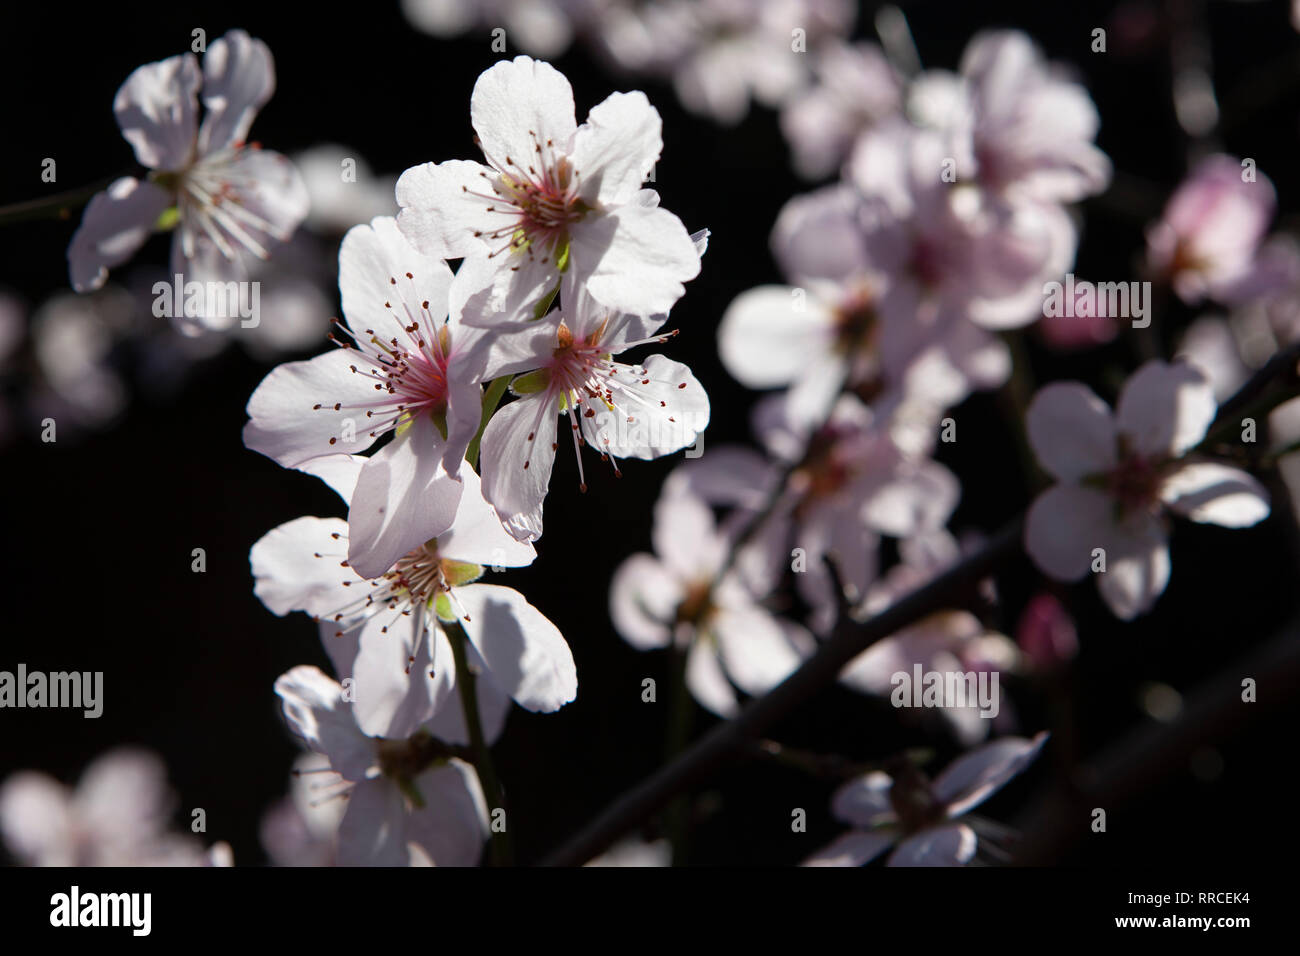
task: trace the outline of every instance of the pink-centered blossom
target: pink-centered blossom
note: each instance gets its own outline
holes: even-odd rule
[[[347,325],[337,323],[338,348],[309,360],[282,364],[265,378],[248,401],[249,420],[244,430],[244,444],[287,467],[300,468],[321,457],[363,451],[391,432],[392,439],[367,460],[351,500],[349,561],[360,574],[372,577],[385,573],[400,556],[451,526],[461,491],[459,476],[467,448],[481,420],[480,389],[473,367],[474,344],[485,334],[456,321],[447,312],[452,273],[444,262],[422,255],[408,244],[391,218],[381,217],[349,231],[341,246],[339,283]]]
[[[739,710],[736,687],[752,695],[762,695],[790,674],[812,647],[812,638],[799,626],[776,616],[758,603],[737,569],[724,568],[734,537],[731,529],[718,526],[708,505],[702,499],[669,486],[656,504],[653,536],[654,554],[640,553],[628,557],[615,573],[610,586],[610,613],[616,629],[627,642],[641,651],[676,646],[686,653],[686,683],[699,704],[723,717],[733,717]]]
[[[1169,281],[1178,297],[1193,305],[1207,297],[1230,304],[1252,295],[1256,285],[1257,254],[1276,210],[1276,192],[1268,177],[1230,156],[1218,154],[1204,158],[1171,196],[1160,219],[1147,232],[1147,262],[1156,275]]]
[[[1199,522],[1237,529],[1255,524],[1269,515],[1269,496],[1259,482],[1242,470],[1210,460],[1194,452],[1217,413],[1213,390],[1207,375],[1196,365],[1153,360],[1140,367],[1126,382],[1114,411],[1081,382],[1052,383],[1040,390],[1027,410],[1028,439],[1042,465],[1058,482],[1036,498],[1026,515],[1025,548],[1041,570],[1054,579],[1074,582],[1093,570],[1102,597],[1115,615],[1126,621],[1148,610],[1165,589],[1169,578],[1168,518],[1171,513]]]
[[[1048,736],[1045,731],[1032,738],[1002,737],[960,756],[931,782],[916,766],[904,763],[891,773],[877,770],[851,780],[836,791],[831,805],[835,817],[855,827],[805,861],[804,866],[861,867],[893,847],[888,866],[959,866],[970,862],[981,848],[1002,858],[1005,854],[1006,828],[970,813],[1035,761]]]
[[[511,390],[519,397],[497,411],[484,431],[481,452],[483,491],[509,530],[522,541],[541,537],[543,505],[560,440],[558,422],[563,416],[578,465],[581,491],[587,488],[581,448],[588,444],[605,459],[632,458],[650,460],[691,446],[708,425],[710,410],[708,396],[687,366],[655,353],[636,366],[613,360],[616,355],[638,346],[666,343],[676,332],[660,333],[666,314],[646,317],[619,313],[602,305],[570,276],[563,285],[561,307],[538,321],[501,328],[486,347],[485,379],[514,374]]]
[[[660,116],[642,92],[615,93],[592,109],[585,124],[576,125],[572,90],[566,78],[548,64],[523,56],[494,65],[478,78],[471,100],[471,117],[486,164],[458,160],[409,168],[397,182],[398,226],[423,253],[440,258],[464,258],[456,277],[456,299],[483,315],[524,312],[553,294],[562,275],[569,276],[607,308],[644,315],[667,312],[684,292],[683,283],[699,274],[699,255],[680,219],[658,206],[656,193],[640,188],[650,175],[662,149]]]
[[[288,522],[261,538],[249,552],[257,596],[277,615],[304,610],[318,621],[322,643],[341,678],[351,678],[355,690],[354,717],[361,730],[373,736],[406,737],[433,719],[459,721],[455,708],[448,708],[464,675],[457,674],[445,625],[456,622],[469,637],[468,659],[477,671],[481,706],[495,715],[492,721],[499,728],[504,712],[495,704],[509,696],[527,710],[550,712],[574,699],[578,683],[570,648],[554,625],[514,589],[481,582],[486,567],[519,567],[532,563],[534,549],[511,538],[480,493],[477,476],[467,468],[464,474],[465,488],[450,529],[410,550],[381,573],[367,578],[348,565],[348,525],[340,519],[305,517]],[[365,459],[344,456],[314,463],[311,467],[346,499]]]

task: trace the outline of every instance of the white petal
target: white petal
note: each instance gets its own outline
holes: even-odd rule
[[[18,771],[7,777],[0,789],[0,828],[6,847],[19,861],[33,865],[52,865],[71,866],[76,864],[76,853],[74,827],[67,788],[46,774],[33,771]]]
[[[712,575],[720,566],[725,553],[725,543],[719,538],[712,511],[704,500],[683,490],[673,492],[666,489],[655,504],[652,542],[655,552],[675,578],[682,580]]]
[[[267,236],[279,241],[287,241],[295,229],[305,219],[310,207],[310,199],[305,182],[294,163],[287,157],[275,151],[260,149],[246,149],[228,163],[224,175],[242,182],[236,189],[237,202],[248,212],[262,219],[269,228],[248,230],[258,236]]]
[[[481,725],[485,740],[490,744],[499,739],[513,704],[512,700],[493,677],[481,655],[471,642],[466,648],[467,664],[476,674],[475,683]],[[470,740],[464,719],[464,704],[461,695],[462,689],[458,683],[454,697],[442,705],[425,727],[438,739],[451,744],[469,745]],[[439,660],[449,660],[452,652],[443,630],[437,629],[438,648],[436,655]]]
[[[571,227],[571,266],[585,276],[591,296],[610,309],[645,316],[667,313],[684,293],[683,283],[699,275],[700,258],[681,220],[661,208],[628,204],[600,216],[590,216]]]
[[[1250,475],[1238,469],[1210,462],[1187,463],[1167,478],[1161,490],[1161,498],[1175,511],[1195,521],[1233,528],[1249,527],[1266,518],[1270,512],[1269,495],[1262,485]]]
[[[1058,484],[1039,495],[1030,507],[1025,524],[1025,549],[1039,569],[1058,581],[1076,581],[1088,572],[1093,560],[1092,549],[1106,546],[1108,535],[1107,529],[1112,521],[1113,500],[1101,492],[1069,484]]]
[[[438,164],[427,163],[407,169],[397,181],[395,195],[400,210],[396,223],[407,239],[424,255],[439,258],[456,258],[488,251],[485,241],[475,236],[476,232],[497,227],[499,215],[486,211],[487,201],[470,193],[492,194],[493,172],[477,162],[455,160]]]
[[[932,866],[962,866],[974,856],[978,841],[974,831],[964,824],[953,824],[924,830],[904,840],[889,858],[886,865],[905,867]]]
[[[1152,359],[1141,367],[1126,381],[1117,405],[1116,418],[1118,430],[1131,440],[1136,451],[1147,456],[1179,456],[1202,440],[1217,410],[1212,386],[1204,371],[1197,366],[1183,362],[1171,364]]]
[[[438,535],[438,551],[451,559],[494,567],[523,567],[532,563],[537,554],[532,545],[515,539],[503,526],[497,512],[483,497],[480,478],[469,468],[465,468],[460,476],[464,486],[453,523],[446,532]]]
[[[502,169],[507,169],[510,162],[519,166],[535,159],[537,146],[556,151],[567,151],[576,128],[575,111],[572,90],[568,80],[550,64],[519,55],[512,61],[500,61],[479,76],[471,96],[471,120],[485,156]]]
[[[321,639],[341,679],[352,677],[353,715],[359,727],[367,736],[406,739],[444,706],[460,706],[455,696],[455,670],[449,644],[435,638],[436,631],[428,626],[429,618],[419,613],[403,614],[400,609],[379,611],[357,631],[340,635],[337,626],[327,619],[320,624]]]
[[[609,606],[611,619],[615,628],[628,643],[639,650],[646,650],[669,647],[676,611],[684,595],[680,584],[656,558],[648,554],[632,554],[617,568],[610,582]]]
[[[599,400],[586,399],[587,412],[596,412],[591,416],[576,410],[585,439],[595,450],[620,458],[655,459],[693,445],[708,425],[710,414],[709,397],[688,367],[661,355],[647,357],[641,369],[617,363],[614,394],[615,408],[611,410]]]
[[[314,666],[300,665],[281,675],[275,682],[275,692],[282,700],[283,711],[292,731],[315,751],[329,757],[331,768],[347,779],[354,781],[363,780],[376,759],[370,740],[364,736],[353,718],[350,704],[344,701],[342,687]]]
[[[701,706],[722,718],[729,719],[737,715],[739,711],[736,695],[724,672],[718,655],[710,641],[696,638],[688,652],[686,668],[686,684],[692,695]]]
[[[387,776],[358,782],[347,794],[347,808],[338,832],[338,863],[343,866],[407,866],[411,860],[406,838],[406,803],[397,786]]]
[[[860,827],[872,827],[893,814],[890,793],[893,781],[889,774],[882,771],[873,771],[853,778],[840,786],[833,794],[831,808],[836,818],[846,823]]]
[[[934,461],[924,460],[888,476],[886,481],[874,483],[861,507],[862,519],[879,532],[896,537],[908,537],[921,531],[938,528],[945,524],[955,508],[960,494],[960,485],[955,475],[944,466]]]
[[[73,801],[74,814],[80,825],[95,835],[98,842],[127,843],[126,850],[137,850],[139,845],[157,837],[166,830],[174,807],[174,799],[167,782],[167,768],[155,753],[136,748],[117,748],[95,759],[81,775]]]
[[[407,822],[407,838],[425,852],[436,866],[474,866],[478,861],[485,841],[489,835],[489,811],[476,773],[468,763],[454,759],[446,764],[423,772],[414,778],[413,783],[425,806],[412,809]]]
[[[243,30],[236,29],[213,41],[204,57],[202,97],[206,112],[200,135],[200,149],[205,154],[217,151],[244,140],[257,113],[275,91],[274,61],[264,41],[252,38]]]
[[[345,406],[373,400],[372,382],[363,374],[351,371],[357,360],[351,350],[339,348],[307,360],[279,365],[266,376],[249,399],[247,410],[250,420],[244,427],[243,439],[246,446],[271,458],[286,467],[296,467],[315,457],[364,450],[375,441],[367,433],[365,411],[346,407],[335,410],[334,404]]]
[[[105,190],[91,198],[67,251],[71,284],[76,291],[85,292],[102,287],[110,269],[128,260],[149,237],[158,218],[174,200],[170,193],[149,182],[124,177],[115,181]]]
[[[782,621],[763,608],[753,605],[749,607],[720,609],[709,627],[717,642],[724,670],[734,684],[751,696],[761,696],[783,681],[799,667],[805,655],[801,653],[800,643],[806,651],[812,642],[808,635],[795,625]],[[806,636],[806,642],[798,640]]]
[[[481,443],[480,468],[484,496],[496,509],[506,527],[521,541],[534,541],[542,535],[542,510],[555,457],[557,430],[557,413],[546,393],[542,392],[513,402],[499,409],[488,424]]]
[[[420,253],[405,237],[392,217],[377,217],[370,224],[354,226],[344,237],[339,252],[339,282],[343,311],[350,327],[359,338],[370,338],[369,331],[384,344],[395,338],[404,345],[412,338],[406,330],[415,323],[421,325],[420,334],[425,337],[443,325],[453,273],[444,261]],[[421,305],[428,301],[427,312]]]
[[[895,841],[897,834],[891,830],[872,832],[853,830],[842,835],[804,861],[802,866],[833,867],[860,867],[874,859],[890,847]]]
[[[369,459],[361,455],[333,454],[310,459],[298,466],[297,470],[310,474],[321,479],[341,497],[345,503],[350,503],[361,471]]]
[[[1051,383],[1037,392],[1026,413],[1026,426],[1030,443],[1039,461],[1050,474],[1062,481],[1075,481],[1087,475],[1106,471],[1114,465],[1116,458],[1115,426],[1108,406],[1084,385],[1076,382]]]
[[[1047,740],[1047,733],[1043,732],[1030,739],[1015,737],[1006,737],[993,741],[959,757],[936,777],[931,787],[934,796],[946,806],[946,812],[949,817],[956,817],[976,807],[1032,763]]]
[[[806,290],[768,285],[750,289],[732,301],[723,316],[718,331],[718,347],[720,356],[729,373],[746,387],[758,389],[783,386],[802,378],[811,365],[823,358],[829,349],[832,317],[818,300],[807,301]]]
[[[514,589],[486,584],[472,584],[455,589],[454,594],[464,609],[462,625],[482,655],[494,679],[525,709],[537,712],[553,712],[574,699],[577,692],[576,668],[569,646],[555,625]]]
[[[197,91],[201,81],[198,60],[191,54],[183,54],[137,68],[120,87],[114,99],[114,112],[124,137],[133,147],[137,160],[149,169],[180,170],[192,159],[196,140]]]
[[[351,601],[353,591],[364,584],[351,569],[342,566],[347,550],[347,524],[339,518],[299,517],[270,531],[255,543],[250,551],[250,565],[255,579],[254,592],[268,609],[281,616],[294,611],[303,611],[318,617],[332,614]]]
[[[574,135],[572,162],[580,175],[583,200],[594,206],[615,206],[630,201],[650,174],[662,151],[661,118],[643,92],[613,93],[591,110],[586,121]]]
[[[348,561],[360,576],[374,579],[389,570],[401,556],[445,531],[452,525],[463,486],[447,474],[443,464],[443,440],[429,415],[419,415],[409,428],[369,459],[358,479],[348,515],[350,537]]]
[[[1146,516],[1135,516],[1121,527],[1110,527],[1106,544],[1106,571],[1096,575],[1099,592],[1114,614],[1124,620],[1129,620],[1150,609],[1166,588],[1171,569],[1165,529],[1158,519]]]

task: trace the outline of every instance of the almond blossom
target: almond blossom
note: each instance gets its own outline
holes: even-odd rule
[[[963,179],[969,176],[983,188],[1008,198],[1069,203],[1102,192],[1110,182],[1111,162],[1093,143],[1099,126],[1098,112],[1084,88],[1071,80],[1066,70],[1046,62],[1030,36],[1016,30],[996,30],[979,33],[966,46],[957,75],[932,69],[918,77],[909,92],[907,112],[920,125],[944,131]]]
[[[699,495],[711,504],[735,508],[738,514],[756,517],[775,500],[759,534],[754,535],[738,564],[752,587],[761,591],[790,561],[791,547],[799,549],[795,586],[812,609],[811,627],[819,634],[831,630],[841,605],[826,560],[832,559],[850,600],[860,601],[877,575],[880,536],[908,537],[942,527],[955,508],[961,489],[955,476],[941,464],[903,450],[862,401],[849,394],[838,399],[828,420],[816,424],[791,413],[788,403],[776,396],[758,404],[754,426],[775,461],[748,449],[725,446],[683,466],[669,478],[668,485]]]
[[[610,585],[610,613],[615,626],[624,640],[641,651],[676,646],[686,651],[686,685],[700,705],[723,717],[733,717],[740,710],[733,684],[752,696],[765,693],[792,673],[811,649],[812,638],[799,626],[779,618],[760,605],[737,571],[724,568],[733,537],[717,525],[708,504],[692,494],[667,488],[656,504],[653,533],[654,554],[640,553],[629,556],[615,572]]]
[[[900,119],[884,122],[860,137],[844,173],[865,199],[863,222],[867,253],[876,269],[889,277],[889,290],[880,307],[918,321],[935,322],[954,315],[992,330],[1023,327],[1042,316],[1042,285],[1063,275],[1075,259],[1077,231],[1065,209],[1057,203],[1022,197],[1012,202],[966,178],[961,160],[942,131],[917,127]]]
[[[494,510],[483,500],[476,475],[468,467],[464,473],[465,488],[450,529],[410,550],[384,572],[367,579],[348,563],[348,524],[339,519],[303,517],[280,526],[259,540],[249,552],[257,596],[276,615],[305,610],[319,622],[322,642],[341,678],[352,678],[356,698],[353,710],[358,727],[371,736],[406,737],[444,710],[463,675],[457,675],[444,623],[458,622],[471,642],[470,665],[482,672],[479,684],[484,701],[503,700],[506,694],[527,710],[554,712],[577,695],[576,670],[569,647],[556,627],[516,590],[480,582],[485,566],[518,567],[532,563],[535,550],[506,534]],[[342,457],[312,465],[346,500],[365,459]]]
[[[791,146],[795,170],[805,178],[816,179],[835,172],[850,152],[857,136],[880,120],[897,112],[902,106],[902,82],[879,46],[873,43],[849,44],[837,38],[828,38],[818,50],[812,62],[813,84],[791,96],[783,107],[780,118],[782,131]]]
[[[1017,645],[1007,636],[992,630],[969,610],[939,609],[867,648],[841,671],[840,682],[860,692],[886,697],[896,688],[891,679],[899,672],[911,674],[916,663],[926,672],[946,672],[1015,671],[1021,663]],[[926,532],[899,542],[900,561],[868,589],[859,613],[866,618],[874,616],[921,587],[960,559],[960,545],[945,530]],[[946,706],[940,711],[961,743],[971,745],[987,738],[994,721],[981,716],[978,704],[972,700],[965,706]]]
[[[391,432],[394,438],[367,460],[351,500],[349,561],[362,576],[379,577],[402,555],[451,526],[461,491],[460,469],[481,415],[479,378],[474,374],[474,346],[484,333],[454,321],[447,313],[452,274],[445,262],[424,256],[408,245],[391,217],[381,217],[347,232],[339,253],[339,285],[347,324],[337,323],[339,348],[309,360],[282,364],[268,375],[250,397],[244,443],[287,467],[301,468],[322,457],[363,450]]]
[[[1269,178],[1227,155],[1217,154],[1205,157],[1172,195],[1160,219],[1147,230],[1147,264],[1157,275],[1168,280],[1179,297],[1192,305],[1208,297],[1231,304],[1255,292],[1257,252],[1273,218],[1276,207],[1276,192]]]
[[[692,445],[708,425],[710,406],[704,389],[686,366],[656,354],[636,366],[614,361],[613,356],[642,345],[665,343],[676,332],[658,333],[667,315],[643,317],[615,312],[600,303],[568,275],[561,296],[563,306],[537,321],[521,325],[519,331],[499,331],[486,346],[484,378],[520,373],[510,388],[519,398],[498,410],[485,429],[481,448],[483,491],[511,533],[524,542],[538,539],[543,532],[542,511],[559,442],[557,421],[562,414],[567,420],[579,471],[580,489],[587,488],[580,446],[587,443],[605,458],[654,459]]]
[[[699,274],[699,256],[681,220],[657,205],[656,193],[640,190],[662,152],[661,119],[642,92],[614,93],[592,109],[585,124],[576,126],[572,89],[564,76],[548,64],[524,56],[498,63],[478,77],[471,99],[471,118],[487,165],[458,160],[409,168],[397,182],[398,226],[423,253],[440,258],[465,258],[456,277],[458,302],[471,302],[480,313],[515,313],[546,300],[566,274],[608,308],[646,315],[667,312],[684,291],[683,283]]]
[[[15,859],[33,866],[196,866],[226,863],[230,847],[219,843],[207,852],[194,836],[173,831],[170,822],[176,799],[167,784],[165,767],[155,754],[134,748],[118,748],[101,755],[88,765],[73,789],[38,771],[20,771],[9,776],[0,787],[0,834]]]
[[[1029,407],[1026,420],[1029,441],[1042,466],[1059,482],[1037,497],[1028,512],[1025,529],[1025,549],[1044,574],[1061,581],[1077,581],[1094,569],[1100,594],[1115,615],[1127,621],[1148,610],[1165,589],[1169,578],[1168,517],[1172,512],[1198,522],[1240,529],[1257,523],[1270,514],[1268,493],[1253,477],[1239,469],[1205,459],[1194,452],[1217,413],[1210,378],[1198,366],[1153,360],[1140,367],[1126,382],[1114,411],[1081,382],[1053,383],[1040,390]]]
[[[809,60],[818,55],[823,43],[848,35],[855,16],[854,5],[846,0],[653,0],[633,7],[615,7],[602,18],[602,41],[617,64],[625,69],[656,74],[671,80],[682,104],[691,111],[732,127],[746,117],[752,100],[777,108],[809,81]]]
[[[980,849],[1002,856],[1001,838],[1009,832],[1004,827],[969,814],[1035,761],[1048,736],[1044,731],[1033,738],[1003,737],[957,758],[932,781],[910,763],[902,763],[892,774],[877,770],[851,780],[835,791],[831,812],[854,828],[806,860],[804,866],[861,867],[893,847],[887,866],[961,866],[973,860]]]
[[[1000,386],[1010,373],[1010,358],[1006,346],[987,331],[955,315],[937,316],[930,320],[894,306],[887,276],[874,264],[862,224],[863,202],[851,186],[835,185],[791,200],[783,209],[772,232],[773,252],[794,286],[764,285],[744,292],[728,306],[718,330],[719,354],[731,375],[750,388],[790,387],[790,407],[811,421],[823,421],[839,390],[846,388],[871,397],[876,409],[888,409],[905,422],[918,422],[929,435],[945,408],[959,403],[974,389]]]
[[[283,156],[244,141],[257,112],[271,96],[275,86],[273,61],[265,44],[239,29],[212,42],[200,69],[197,57],[188,53],[137,68],[118,90],[114,102],[115,117],[139,162],[150,170],[146,178],[120,177],[90,201],[68,251],[71,284],[79,293],[101,287],[110,269],[126,261],[158,227],[171,208],[175,206],[175,235],[172,242],[171,272],[202,280],[221,281],[244,279],[247,255],[267,259],[273,241],[286,241],[308,212],[307,188],[293,165]],[[198,102],[201,97],[206,114],[199,125]]]
[[[316,782],[319,799],[346,799],[346,809],[339,824],[337,854],[340,865],[400,866],[415,865],[473,866],[477,863],[488,834],[488,811],[475,769],[457,758],[437,757],[430,734],[422,733],[405,740],[366,736],[356,724],[341,685],[313,666],[300,665],[280,676],[274,686],[290,729],[309,747],[329,760],[329,769]]]

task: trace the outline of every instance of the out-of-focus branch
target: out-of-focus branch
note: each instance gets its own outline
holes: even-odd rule
[[[1021,835],[1016,864],[1039,865],[1056,862],[1072,846],[1083,839],[1105,839],[1091,831],[1092,809],[1103,808],[1109,815],[1126,802],[1183,769],[1196,749],[1227,738],[1248,724],[1263,722],[1294,702],[1300,690],[1300,622],[1294,622],[1286,631],[1246,658],[1190,692],[1180,717],[1171,724],[1151,723],[1138,728],[1083,767],[1074,778],[1037,802],[1018,824]],[[1258,697],[1255,702],[1243,702],[1242,679],[1249,677],[1256,681]]]

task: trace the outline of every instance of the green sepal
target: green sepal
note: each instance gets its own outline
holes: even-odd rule
[[[452,609],[449,598],[445,592],[439,592],[436,596],[433,603],[433,608],[438,619],[445,622],[454,622],[459,619]]]
[[[441,565],[444,580],[449,586],[454,587],[472,583],[482,577],[485,569],[480,565],[474,563],[449,560],[444,560]]]
[[[540,319],[547,314],[559,292],[560,286],[558,281],[554,288],[540,298],[534,307],[532,319],[536,320]],[[565,257],[567,263],[567,242],[566,240],[565,251]]]
[[[513,393],[518,396],[537,393],[545,389],[549,383],[550,373],[548,369],[537,369],[533,371],[517,376],[510,382],[510,388]]]
[[[179,206],[168,206],[158,217],[153,226],[154,231],[159,232],[163,232],[170,231],[178,225],[180,220]]]

